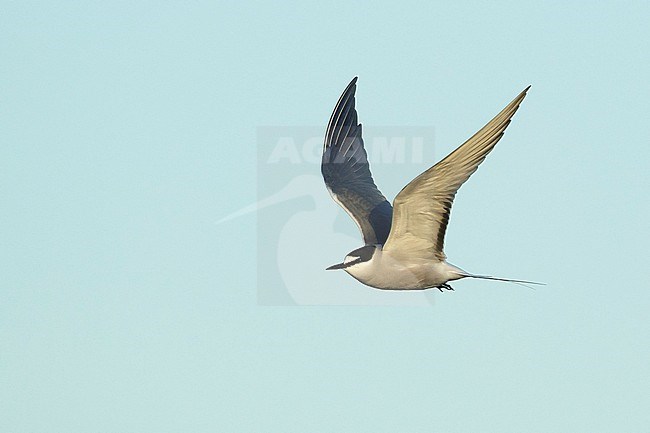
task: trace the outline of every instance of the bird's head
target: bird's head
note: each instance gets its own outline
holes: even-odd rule
[[[367,245],[357,249],[347,254],[343,262],[339,264],[333,265],[325,269],[327,270],[332,270],[345,269],[358,264],[370,261],[377,247],[374,245]]]

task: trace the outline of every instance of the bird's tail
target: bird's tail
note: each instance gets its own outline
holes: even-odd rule
[[[461,276],[470,278],[490,280],[501,281],[512,283],[524,286],[530,288],[534,290],[535,289],[527,285],[529,284],[534,285],[545,285],[545,283],[540,282],[536,282],[524,280],[510,279],[491,276],[483,275],[478,275],[465,273]]]

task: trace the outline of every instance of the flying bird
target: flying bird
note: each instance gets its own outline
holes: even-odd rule
[[[337,103],[327,126],[322,157],[321,170],[327,188],[331,196],[349,215],[360,229],[365,245],[347,254],[342,263],[331,266],[326,270],[342,269],[363,284],[379,289],[396,290],[417,290],[433,288],[453,290],[448,282],[468,277],[520,283],[539,284],[534,282],[472,274],[447,262],[443,249],[445,234],[453,201],[458,190],[476,170],[500,139],[530,87],[526,88],[495,117],[464,143],[439,162],[415,178],[398,193],[392,206],[373,181],[362,137],[362,125],[358,123],[355,99],[357,76],[346,88]]]

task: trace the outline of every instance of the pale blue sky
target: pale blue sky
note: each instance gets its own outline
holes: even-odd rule
[[[303,4],[267,2],[3,2],[0,15],[0,198],[0,431],[14,433],[139,432],[640,432],[650,426],[650,297],[648,256],[650,164],[649,2],[409,2]],[[457,197],[445,248],[452,262],[474,271],[546,281],[548,285],[535,291],[493,282],[457,282],[455,292],[436,294],[433,308],[257,306],[256,218],[253,214],[216,226],[217,219],[256,200],[257,128],[261,126],[324,126],[341,91],[354,75],[359,75],[358,106],[364,125],[433,125],[438,158],[462,142],[529,83],[533,87],[502,142]],[[383,190],[392,197],[415,172],[379,165],[374,171]],[[345,275],[322,272],[312,279],[331,278],[343,288],[359,284]],[[324,267],[333,263],[329,257],[304,257]]]

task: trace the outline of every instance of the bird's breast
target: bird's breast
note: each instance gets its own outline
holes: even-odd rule
[[[395,258],[388,253],[378,248],[373,255],[371,260],[361,263],[345,269],[349,274],[362,283],[375,288],[389,290],[414,290],[430,288],[440,285],[452,279],[453,275],[449,272],[452,267],[448,265],[444,261],[423,259],[413,259]]]

